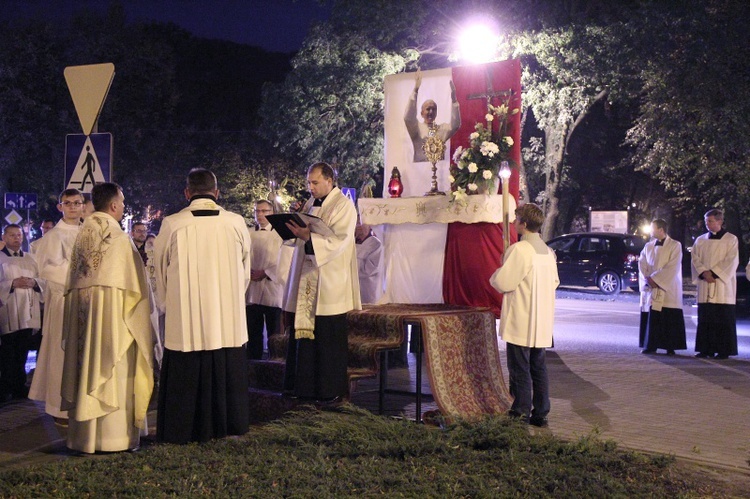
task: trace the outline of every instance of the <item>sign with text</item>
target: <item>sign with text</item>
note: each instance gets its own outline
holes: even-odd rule
[[[621,211],[590,211],[590,232],[603,232],[627,234],[628,232],[628,212],[625,210]]]

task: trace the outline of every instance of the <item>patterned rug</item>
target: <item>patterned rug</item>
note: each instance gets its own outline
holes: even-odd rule
[[[502,373],[495,329],[495,318],[490,309],[440,304],[387,304],[366,307],[361,311],[349,312],[350,369],[355,367],[364,371],[377,371],[378,351],[383,348],[397,348],[403,340],[406,323],[419,323],[422,329],[427,370],[434,399],[444,417],[453,418],[476,419],[486,415],[507,413],[512,401]]]

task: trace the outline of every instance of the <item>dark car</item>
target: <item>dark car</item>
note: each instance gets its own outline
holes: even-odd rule
[[[547,243],[556,253],[558,269],[561,285],[597,286],[604,294],[615,294],[627,287],[638,289],[638,259],[646,241],[640,237],[623,234],[607,233],[579,233],[565,235],[552,239]]]

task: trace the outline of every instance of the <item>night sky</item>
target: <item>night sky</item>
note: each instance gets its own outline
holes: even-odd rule
[[[328,10],[320,6],[313,0],[120,0],[126,12],[128,22],[141,21],[172,22],[199,37],[225,40],[261,47],[270,51],[291,52],[299,49],[312,22],[327,18]],[[68,21],[74,13],[83,8],[104,12],[114,0],[4,0],[0,12],[0,20],[4,21],[39,17]]]

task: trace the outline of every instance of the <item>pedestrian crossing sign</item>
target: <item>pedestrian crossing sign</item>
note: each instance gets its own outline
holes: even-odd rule
[[[90,135],[72,134],[66,136],[65,171],[65,189],[74,188],[84,193],[90,193],[94,185],[105,182],[109,182],[111,178],[112,138],[111,133],[98,133]]]

